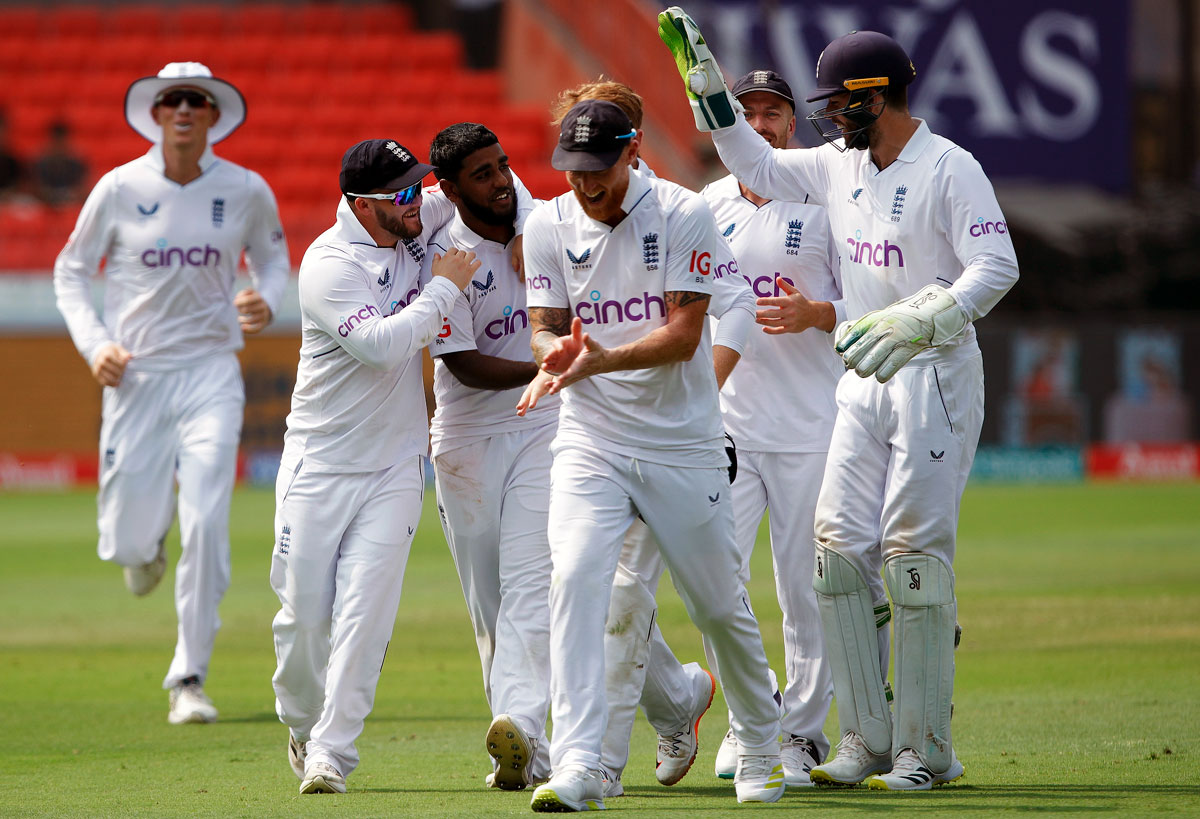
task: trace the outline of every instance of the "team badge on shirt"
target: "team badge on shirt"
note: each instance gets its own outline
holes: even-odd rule
[[[899,222],[901,217],[907,193],[907,187],[903,185],[897,187],[894,196],[891,213],[891,221],[895,222]]]
[[[788,226],[784,244],[787,255],[798,255],[801,242],[804,224],[803,220],[790,220]]]
[[[223,226],[225,200],[222,198],[214,198],[212,201],[212,212],[211,217],[213,226],[218,228]]]
[[[425,250],[415,239],[404,239],[402,241],[411,258],[418,264],[422,263],[425,256]]]
[[[278,550],[280,555],[289,555],[290,545],[291,530],[290,525],[285,524],[281,527]]]
[[[481,283],[473,279],[471,280],[471,284],[481,296],[491,292],[495,290],[495,279],[493,271],[489,270],[485,281]]]
[[[647,233],[643,238],[643,258],[648,271],[658,270],[659,265],[659,258],[658,233]]]
[[[383,276],[377,279],[377,284],[381,287],[387,287],[391,280],[390,273],[390,267],[385,267],[385,270]]]

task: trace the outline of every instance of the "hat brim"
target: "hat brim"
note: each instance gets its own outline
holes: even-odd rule
[[[226,138],[246,120],[246,103],[240,91],[229,82],[211,77],[175,77],[171,78],[152,76],[133,81],[126,94],[125,103],[125,115],[130,127],[147,140],[157,144],[163,141],[162,128],[154,118],[152,111],[155,98],[164,90],[174,87],[194,87],[203,89],[215,99],[220,115],[208,132],[208,144],[215,144]]]
[[[740,99],[744,95],[755,92],[761,92],[774,95],[782,99],[795,109],[795,102],[793,98],[777,90],[765,87],[757,86],[752,86],[739,90],[732,90],[731,93],[736,99]]]
[[[402,190],[420,182],[430,173],[436,170],[435,166],[419,162],[401,175],[381,187]]]
[[[615,165],[624,152],[625,148],[629,143],[625,144],[611,151],[597,152],[588,152],[576,150],[566,150],[561,145],[556,147],[552,155],[551,164],[554,169],[562,171],[604,171]]]

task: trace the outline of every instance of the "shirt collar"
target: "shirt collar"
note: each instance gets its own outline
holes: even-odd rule
[[[909,163],[915,162],[933,137],[924,119],[917,119],[919,125],[898,156],[898,161]]]
[[[466,250],[470,250],[486,242],[491,242],[496,245],[507,247],[507,243],[502,243],[482,237],[466,225],[456,207],[454,216],[449,226],[447,233],[451,243],[455,247]]]
[[[651,177],[630,167],[629,172],[629,182],[626,193],[621,205],[621,209],[627,216],[651,188]]]
[[[145,156],[151,166],[161,173],[165,173],[165,158],[163,152],[163,147],[161,143],[154,143],[148,151]],[[202,174],[208,170],[217,159],[210,146],[206,145],[205,149],[199,160],[199,165]]]
[[[377,247],[376,242],[355,215],[348,201],[343,195],[339,200],[336,216],[336,225],[339,238],[350,243]]]

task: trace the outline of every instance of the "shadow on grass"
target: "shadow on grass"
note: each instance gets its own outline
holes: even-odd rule
[[[223,716],[219,718],[219,723],[230,724],[271,723],[271,722],[278,723],[280,718],[272,711],[268,711],[231,717]]]

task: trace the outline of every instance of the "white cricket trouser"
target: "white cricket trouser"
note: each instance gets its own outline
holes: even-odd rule
[[[960,502],[971,467],[983,421],[984,405],[982,358],[976,345],[966,345],[909,363],[884,385],[849,371],[841,378],[837,390],[838,412],[816,514],[815,538],[854,564],[877,603],[886,598],[881,574],[884,558],[904,553],[924,553],[943,561],[952,576]],[[849,668],[841,679],[865,679],[876,672],[873,661],[867,667]],[[926,696],[919,686],[907,688],[903,695],[921,702]],[[846,703],[855,701],[855,692],[839,690],[835,684],[835,696]],[[863,655],[848,650],[838,656],[852,665]],[[926,646],[910,639],[911,650],[925,653]],[[844,641],[851,646],[860,638],[845,632]],[[896,701],[896,714],[905,713],[907,704]],[[884,651],[887,643],[881,638],[879,650]]]
[[[273,678],[277,714],[299,741],[308,741],[306,761],[331,763],[342,775],[349,775],[360,761],[355,743],[370,712],[396,616],[406,562],[420,517],[424,488],[423,458],[415,455],[388,469],[367,473],[322,473],[309,470],[284,456],[276,485],[275,541],[269,580],[282,605],[272,624],[278,666]]]
[[[548,532],[554,566],[550,594],[551,621],[551,683],[554,732],[551,753],[555,771],[574,763],[597,769],[607,720],[603,639],[614,577],[624,534],[640,510],[656,540],[693,623],[709,637],[726,670],[723,687],[734,716],[734,733],[748,753],[778,753],[780,727],[769,684],[767,664],[757,624],[737,572],[739,557],[733,539],[727,472],[724,468],[670,466],[555,442]]]
[[[165,689],[192,675],[205,680],[219,623],[218,606],[230,582],[229,512],[244,405],[243,385],[237,356],[228,352],[190,368],[167,372],[127,370],[119,387],[103,389],[98,506],[99,558],[126,566],[138,566],[153,560],[171,525],[176,503],[176,480],[182,552],[176,565],[175,596],[178,624],[176,649],[163,684]]]
[[[750,561],[764,513],[769,509],[769,529],[777,597],[782,614],[786,685],[783,691],[784,731],[813,740],[822,760],[830,748],[823,731],[833,695],[832,680],[825,655],[820,615],[811,580],[814,569],[814,515],[826,462],[826,453],[772,453],[738,450],[738,474],[732,488],[732,496],[736,538],[742,557],[740,577],[744,584],[750,581]]]
[[[433,459],[437,477],[437,495],[444,533],[456,566],[476,638],[483,674],[484,692],[493,716],[505,713],[513,717],[531,738],[543,738],[549,705],[549,593],[551,566],[547,529],[551,461],[550,448],[557,426],[552,422],[540,428],[499,434],[441,453]],[[546,771],[534,771],[534,775],[550,774]]]
[[[839,382],[837,392],[838,413],[816,511],[815,536],[854,563],[868,584],[876,601],[886,598],[881,574],[883,558],[907,551],[933,554],[952,567],[961,499],[973,460],[983,422],[984,402],[982,358],[975,344],[949,349],[932,361],[914,360],[884,384],[848,371]]]

